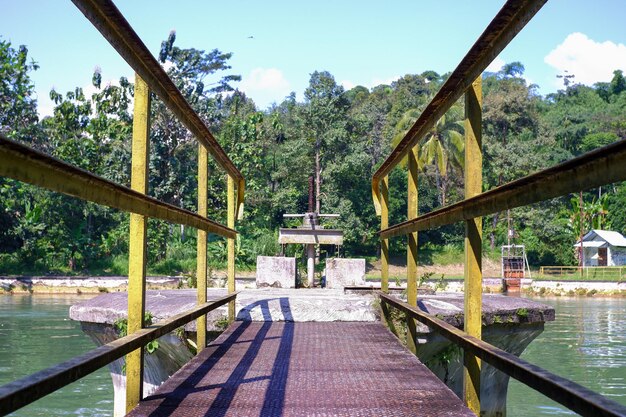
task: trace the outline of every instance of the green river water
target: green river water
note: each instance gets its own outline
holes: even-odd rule
[[[546,324],[546,330],[527,348],[522,357],[559,375],[576,381],[621,403],[626,405],[626,299],[578,298],[539,299],[556,307],[557,321]],[[93,349],[95,345],[80,329],[80,325],[68,319],[68,307],[83,298],[76,296],[0,296],[0,385]],[[113,404],[113,390],[110,377],[106,369],[101,370],[63,389],[16,412],[11,416],[112,416]],[[518,382],[511,379],[508,402],[508,417],[575,415]]]

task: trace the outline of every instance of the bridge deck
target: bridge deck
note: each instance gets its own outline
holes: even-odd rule
[[[155,393],[144,400],[130,415],[135,416],[413,416],[474,416],[451,391],[408,351],[404,348],[390,332],[379,323],[333,322],[328,323],[255,322],[245,321],[235,323],[208,347],[161,386]]]

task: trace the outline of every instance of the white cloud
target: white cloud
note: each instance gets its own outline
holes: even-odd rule
[[[485,70],[487,72],[499,72],[505,64],[505,61],[499,57],[496,57],[489,65]]]
[[[259,107],[265,107],[274,102],[280,103],[290,92],[291,85],[280,70],[275,68],[254,68],[247,76],[243,78],[238,88],[252,98]]]
[[[611,80],[614,70],[619,69],[626,70],[626,46],[609,41],[597,42],[591,39],[584,34],[576,32],[568,35],[564,41],[553,50],[544,58],[544,62],[556,69],[560,75],[566,71],[575,76],[574,82],[590,85],[600,81],[606,82]],[[562,79],[558,79],[556,83],[558,88],[562,87]]]

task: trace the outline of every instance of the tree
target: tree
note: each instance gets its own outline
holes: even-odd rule
[[[609,86],[609,90],[612,95],[619,95],[621,92],[626,90],[626,80],[623,75],[623,70],[614,70],[614,76],[611,81]]]
[[[458,131],[462,129],[461,108],[458,104],[451,107],[449,111],[437,121],[425,138],[420,150],[420,157],[423,166],[430,164],[434,165],[437,184],[437,187],[440,193],[440,205],[446,206],[449,184],[449,178],[448,173],[452,167],[458,176],[462,177],[464,165],[464,138],[462,133]]]
[[[0,86],[0,132],[10,138],[30,142],[38,120],[36,108],[37,103],[34,97],[34,85],[31,80],[29,73],[40,68],[33,60],[28,61],[28,49],[22,44],[17,50],[12,47],[10,42],[0,40]]]
[[[320,72],[316,71],[311,74],[308,88],[304,91],[305,101],[305,106],[303,107],[305,126],[311,142],[314,159],[313,173],[315,178],[315,211],[319,213],[321,209],[321,199],[322,195],[321,188],[323,181],[323,164],[326,157],[325,150],[329,148],[336,148],[342,146],[345,135],[345,117],[348,106],[348,102],[345,96],[343,87],[337,84],[333,76],[327,71]]]

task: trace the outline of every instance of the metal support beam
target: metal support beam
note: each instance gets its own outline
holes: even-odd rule
[[[418,242],[418,236],[416,232],[408,234],[407,255],[407,301],[409,305],[417,306],[417,282]],[[418,148],[414,147],[408,155],[408,174],[407,219],[410,221],[418,216]],[[407,340],[407,347],[414,353],[416,353],[416,324],[413,318],[407,318],[408,329]]]
[[[8,139],[0,134],[0,176],[7,177],[98,204],[178,224],[182,224],[223,236],[236,236],[236,232],[220,224],[202,217],[192,212],[161,201],[110,181],[24,145]]]
[[[229,294],[235,292],[235,239],[229,237],[227,243],[227,285]],[[236,205],[235,196],[235,181],[232,176],[228,175],[227,184],[227,225],[229,228],[234,230],[235,226]],[[234,321],[235,317],[235,302],[233,301],[229,303],[228,312],[229,321]]]
[[[404,137],[375,173],[372,179],[372,187],[373,197],[376,213],[380,215],[380,202],[378,185],[381,178],[387,175],[410,151],[425,135],[432,127],[465,92],[474,81],[545,4],[547,0],[508,0],[502,8],[490,23],[440,89]]]
[[[474,337],[481,340],[482,318],[482,217],[473,218],[465,221],[465,247],[464,280],[465,295],[464,302],[464,331]],[[479,76],[465,94],[465,166],[464,170],[465,188],[465,198],[472,198],[482,192],[482,81]],[[464,396],[466,404],[476,415],[480,415],[480,382],[481,366],[480,359],[468,351],[464,351]]]
[[[243,182],[243,176],[228,157],[202,120],[185,99],[165,71],[111,0],[72,0],[75,5],[134,70],[145,80],[149,87],[166,105],[189,130],[210,152],[221,167],[239,182]],[[243,194],[239,201],[243,204]]]
[[[207,295],[207,235],[206,231],[198,229],[197,234],[197,270],[196,274],[197,294],[197,304],[200,305],[206,303]],[[208,153],[205,147],[199,143],[198,150],[198,216],[207,217],[207,207],[208,167]],[[207,317],[204,315],[197,319],[197,336],[196,338],[197,352],[201,352],[206,347],[206,339]]]
[[[511,182],[473,197],[390,227],[380,233],[381,239],[404,235],[411,232],[430,229],[538,202],[611,183],[626,180],[626,140],[621,140],[542,171]]]
[[[146,242],[148,217],[138,214],[130,213],[129,263],[128,302],[128,312],[127,333],[132,334],[144,328],[145,296],[145,280],[147,247]],[[150,92],[148,86],[137,74],[135,83],[132,148],[131,188],[139,193],[147,194],[148,185],[150,106]],[[143,349],[139,348],[126,356],[126,411],[129,412],[138,404],[142,397],[143,373]]]
[[[381,288],[383,292],[388,293],[389,277],[389,239],[381,239]],[[381,186],[381,230],[387,229],[388,225],[388,176],[385,176],[382,181]]]

